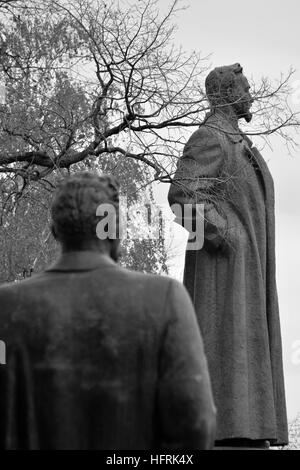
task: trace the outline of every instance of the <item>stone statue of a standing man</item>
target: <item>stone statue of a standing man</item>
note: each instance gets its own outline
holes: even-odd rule
[[[204,341],[218,413],[217,445],[266,447],[269,443],[274,446],[287,443],[288,437],[282,359],[282,349],[275,272],[275,258],[274,191],[272,177],[262,156],[238,127],[238,120],[244,119],[249,123],[253,117],[250,111],[253,100],[249,91],[250,87],[240,64],[215,68],[206,78],[206,92],[212,110],[186,144],[183,155],[179,160],[177,169],[169,194],[169,204],[204,204],[205,235],[203,249],[186,252],[184,282],[193,300]]]

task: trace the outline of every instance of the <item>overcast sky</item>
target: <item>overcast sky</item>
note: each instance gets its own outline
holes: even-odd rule
[[[270,0],[253,0],[249,3],[236,0],[217,1],[186,0],[185,5],[190,5],[188,9],[176,15],[179,28],[176,37],[176,42],[182,45],[184,49],[201,51],[203,55],[212,54],[211,60],[212,67],[240,62],[246,75],[257,80],[261,77],[279,78],[281,72],[286,73],[292,65],[297,71],[293,79],[295,90],[294,106],[300,110],[300,35],[299,31],[300,3],[295,0],[278,1]],[[300,288],[300,251],[299,247],[300,233],[300,212],[299,208],[300,184],[300,147],[291,156],[284,145],[274,138],[273,149],[265,149],[263,155],[268,163],[274,179],[276,195],[277,241],[277,275],[284,353],[284,363],[288,412],[290,420],[300,411],[300,314],[299,308]],[[174,269],[175,277],[182,271],[184,260],[184,248],[185,240],[184,236],[176,242],[179,247]],[[166,186],[161,186],[157,194],[159,202],[166,203]],[[171,3],[167,0],[159,0],[163,8]],[[300,135],[295,137],[300,144]]]

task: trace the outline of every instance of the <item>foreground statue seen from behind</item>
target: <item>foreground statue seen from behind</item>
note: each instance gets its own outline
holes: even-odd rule
[[[184,282],[193,300],[204,341],[218,414],[217,437],[219,445],[256,446],[286,444],[288,437],[282,359],[282,350],[275,273],[275,256],[274,191],[272,177],[262,156],[238,127],[238,120],[244,119],[249,123],[253,117],[250,111],[253,100],[249,92],[249,84],[239,64],[214,69],[206,78],[206,91],[211,107],[211,111],[186,145],[169,192],[169,204],[205,204],[205,231],[204,246],[200,251],[186,251]]]

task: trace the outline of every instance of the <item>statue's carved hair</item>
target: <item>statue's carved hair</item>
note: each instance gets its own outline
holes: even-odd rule
[[[238,63],[232,65],[226,66],[218,67],[211,71],[207,77],[205,82],[206,92],[207,97],[212,107],[214,107],[220,104],[224,103],[224,97],[226,100],[227,92],[228,90],[233,88],[235,84],[237,77],[243,74],[243,70],[242,66]]]
[[[66,178],[59,184],[54,197],[51,210],[53,231],[57,239],[64,242],[77,241],[96,238],[96,227],[101,217],[96,215],[97,207],[101,204],[111,204],[116,210],[116,216],[118,216],[119,200],[119,184],[115,177],[108,175],[98,175],[86,172],[82,172]]]

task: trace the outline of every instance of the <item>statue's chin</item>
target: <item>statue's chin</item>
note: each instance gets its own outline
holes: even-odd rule
[[[253,115],[250,111],[248,112],[244,115],[244,117],[247,123],[250,123],[252,119]]]
[[[238,114],[238,118],[239,120],[241,119],[245,119],[246,122],[249,123],[251,122],[253,116],[251,112],[249,111],[245,112],[243,112]]]

